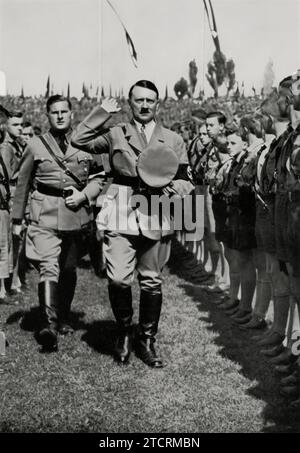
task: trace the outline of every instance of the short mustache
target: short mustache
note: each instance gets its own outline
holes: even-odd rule
[[[141,108],[141,111],[139,111],[143,114],[144,113],[149,113],[149,109],[147,108]]]

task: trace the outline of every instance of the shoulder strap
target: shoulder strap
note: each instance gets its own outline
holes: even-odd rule
[[[49,145],[43,136],[38,136],[38,137],[41,141],[51,156],[58,165],[64,172],[64,173],[70,177],[75,181],[78,186],[82,188],[84,185],[80,179],[70,170],[66,167],[62,161],[58,158]]]
[[[9,212],[9,206],[10,194],[9,177],[6,165],[5,164],[2,156],[0,153],[0,164],[3,170],[3,177],[1,183],[2,181],[4,188],[5,186],[6,193],[6,197],[4,197],[1,190],[0,191],[0,201],[1,203],[8,212]]]

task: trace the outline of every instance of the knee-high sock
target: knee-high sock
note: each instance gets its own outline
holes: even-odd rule
[[[229,270],[230,284],[230,289],[229,296],[230,294],[230,299],[233,303],[238,297],[238,294],[240,286],[241,280],[240,276],[240,272],[237,272]]]
[[[243,259],[241,270],[241,302],[240,306],[241,310],[247,311],[251,311],[253,298],[256,284],[256,274],[255,269],[252,262],[251,257],[247,263]]]
[[[278,295],[274,297],[274,319],[273,326],[272,330],[282,335],[285,335],[286,328],[288,319],[289,309],[289,300],[290,296],[288,295]]]
[[[259,280],[258,278],[256,285],[256,298],[254,310],[254,313],[261,318],[265,318],[266,315],[270,304],[271,298],[271,285],[269,281],[265,280]]]

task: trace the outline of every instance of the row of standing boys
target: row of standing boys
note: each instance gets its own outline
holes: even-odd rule
[[[216,111],[205,114],[199,121],[199,132],[189,146],[189,159],[198,189],[205,197],[205,232],[204,241],[210,253],[213,272],[215,276],[219,259],[225,256],[228,264],[230,285],[227,294],[215,300],[215,304],[226,313],[239,328],[255,334],[252,338],[281,375],[281,394],[291,400],[292,407],[299,407],[299,367],[298,360],[300,349],[299,309],[300,305],[300,113],[300,71],[285,78],[255,112],[241,116],[235,116],[229,122],[222,112]],[[216,292],[223,287],[217,276],[214,284],[207,287],[209,291]],[[269,313],[273,313],[271,327],[269,323]]]

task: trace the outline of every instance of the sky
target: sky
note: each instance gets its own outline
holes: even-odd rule
[[[104,86],[106,94],[112,86],[112,93],[122,88],[126,92],[135,81],[144,78],[154,81],[163,95],[167,84],[170,95],[174,95],[173,86],[182,76],[188,79],[188,63],[194,58],[199,69],[197,91],[203,86],[208,96],[211,92],[205,77],[206,67],[213,54],[214,48],[205,14],[202,0],[111,0],[123,21],[135,45],[138,55],[138,68],[134,67],[130,57],[123,29],[106,0],[0,0],[0,70],[5,72],[8,93],[19,94],[23,85],[25,95],[37,95],[45,92],[48,74],[55,92],[66,92],[69,81],[72,95],[81,96],[83,81],[95,91],[97,84]],[[262,85],[265,67],[270,59],[274,62],[275,83],[300,67],[300,0],[212,0],[217,25],[221,48],[226,57],[234,60],[236,67],[236,78],[241,84],[244,80],[246,94],[250,94],[253,84],[259,91]]]

